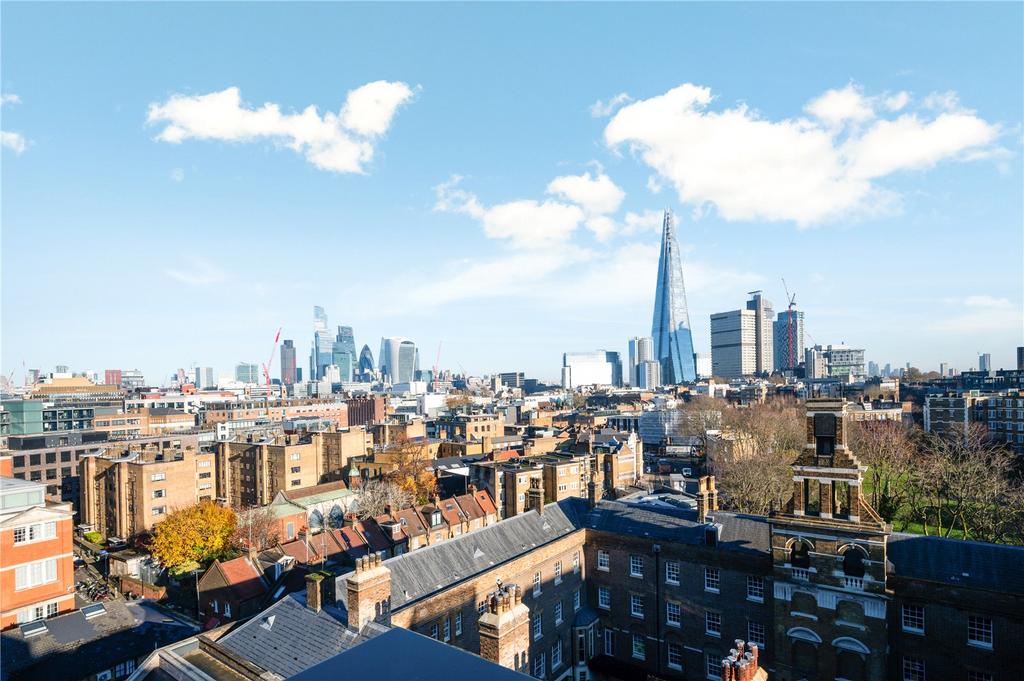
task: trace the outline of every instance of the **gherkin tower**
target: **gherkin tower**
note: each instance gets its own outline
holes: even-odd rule
[[[695,358],[679,249],[675,234],[672,212],[665,210],[652,327],[654,355],[661,364],[661,379],[663,384],[677,384],[696,381]]]

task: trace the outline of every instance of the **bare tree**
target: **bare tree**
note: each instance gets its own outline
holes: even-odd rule
[[[388,506],[396,510],[410,507],[414,500],[413,495],[393,482],[384,480],[373,480],[363,483],[357,490],[359,495],[356,507],[357,516],[363,520],[383,514]]]
[[[236,513],[236,525],[232,537],[232,545],[239,549],[245,550],[251,547],[258,551],[264,550],[274,545],[278,542],[279,535],[278,524],[269,506],[251,506]]]
[[[868,466],[867,476],[870,489],[870,504],[885,520],[892,522],[904,504],[911,465],[918,446],[914,432],[900,422],[884,420],[874,421],[850,422],[850,447],[861,462]]]

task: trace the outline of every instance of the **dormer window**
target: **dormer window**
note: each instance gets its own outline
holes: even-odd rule
[[[433,526],[437,526],[437,525],[441,524],[441,515],[440,511],[435,510],[432,514],[432,518],[431,522]]]

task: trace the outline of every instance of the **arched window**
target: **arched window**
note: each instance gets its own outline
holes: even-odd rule
[[[843,555],[843,571],[845,576],[862,578],[865,574],[864,553],[860,548],[851,546],[847,549]]]
[[[797,540],[792,546],[790,550],[790,563],[793,567],[802,568],[810,568],[810,563],[809,551],[810,549],[809,544],[801,540]]]
[[[309,526],[311,530],[318,530],[323,528],[323,517],[319,510],[314,510],[309,517]]]

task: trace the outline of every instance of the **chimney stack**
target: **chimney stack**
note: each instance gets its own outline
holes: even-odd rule
[[[525,652],[530,647],[530,620],[529,609],[522,600],[522,592],[518,585],[510,586],[499,585],[488,599],[489,607],[478,621],[480,656],[504,667],[520,671],[526,668]]]
[[[374,553],[357,559],[355,572],[346,579],[348,616],[348,625],[351,630],[358,632],[371,620],[386,624],[390,624],[391,578],[390,569],[384,566],[380,553]]]
[[[718,503],[717,492],[714,476],[703,476],[698,481],[698,491],[696,497],[697,506],[698,522],[702,523],[706,522],[707,514],[718,510]]]
[[[594,509],[596,507],[597,499],[597,487],[595,482],[591,478],[587,485],[588,500],[590,509]]]
[[[317,613],[322,609],[322,598],[321,583],[323,576],[319,574],[315,573],[306,576],[306,591],[307,607]]]

